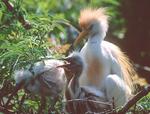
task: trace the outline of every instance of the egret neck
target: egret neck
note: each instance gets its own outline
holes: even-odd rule
[[[81,50],[81,54],[83,50],[84,53],[83,54],[83,55],[85,59],[86,63],[88,63],[86,69],[85,74],[86,74],[88,78],[87,79],[86,86],[88,83],[88,85],[100,87],[101,82],[103,77],[103,65],[102,61],[99,60],[103,60],[102,51],[101,45],[103,38],[99,32],[98,34],[94,34],[90,36],[89,37],[87,43],[87,45],[85,45],[86,49],[86,51],[84,51],[84,50],[85,49]],[[84,77],[85,76],[81,77],[84,78]]]
[[[86,43],[91,44],[95,44],[96,46],[96,43],[99,47],[100,45],[103,40],[104,39],[100,33],[96,33],[92,34],[90,37],[89,35],[88,42]]]

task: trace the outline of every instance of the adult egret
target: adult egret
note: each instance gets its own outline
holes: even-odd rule
[[[113,44],[104,40],[108,27],[108,17],[105,12],[104,8],[95,9],[89,8],[85,9],[84,9],[80,12],[79,23],[79,24],[82,29],[82,31],[77,38],[74,43],[75,47],[83,38],[87,38],[88,40],[87,42],[81,50],[81,52],[80,52],[84,59],[86,64],[87,64],[85,69],[84,69],[82,74],[80,78],[80,85],[83,86],[89,86],[89,87],[98,89],[103,92],[106,93],[107,98],[110,102],[114,97],[114,102],[117,107],[123,105],[132,94],[131,93],[132,87],[133,87],[132,83],[131,78],[135,73],[135,72],[132,65],[129,61],[128,57],[120,50],[120,48]]]

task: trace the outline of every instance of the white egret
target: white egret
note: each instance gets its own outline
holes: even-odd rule
[[[132,94],[131,93],[132,87],[133,87],[132,83],[131,78],[135,73],[135,72],[132,65],[129,61],[128,57],[121,51],[119,47],[109,42],[104,40],[108,27],[108,17],[105,12],[105,9],[101,8],[97,9],[88,8],[81,11],[79,19],[79,24],[82,29],[82,31],[77,38],[74,43],[75,47],[83,38],[87,38],[88,40],[87,42],[81,50],[81,52],[80,52],[83,57],[86,64],[86,66],[80,78],[80,85],[83,86],[87,86],[91,87],[91,91],[94,88],[98,89],[101,91],[106,94],[108,100],[111,101],[113,97],[114,99],[115,104],[118,108],[118,106],[122,106]]]

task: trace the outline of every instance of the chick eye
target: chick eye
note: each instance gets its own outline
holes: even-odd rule
[[[89,26],[89,29],[92,29],[94,25],[93,24]]]

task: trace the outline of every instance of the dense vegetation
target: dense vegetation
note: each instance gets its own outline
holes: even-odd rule
[[[139,17],[135,15],[136,16],[132,18],[129,16],[135,13],[139,7],[140,1],[136,1],[124,0],[120,1],[116,0],[60,0],[11,0],[8,1],[12,3],[13,9],[9,9],[4,2],[5,0],[1,0],[0,3],[0,88],[1,86],[0,95],[0,99],[1,105],[5,104],[5,100],[10,94],[13,91],[15,83],[13,77],[13,72],[17,69],[25,68],[30,65],[44,58],[59,58],[66,55],[68,48],[75,38],[80,30],[77,23],[80,9],[88,6],[93,7],[106,7],[110,16],[110,27],[106,39],[117,44],[122,48],[126,50],[135,63],[141,64],[146,66],[150,65],[147,60],[148,60],[149,54],[148,46],[150,34],[148,34],[149,27],[149,21],[145,15],[142,18],[142,13],[144,6],[142,10]],[[27,94],[22,90],[17,93],[17,94],[12,101],[12,105],[8,108],[13,112],[17,112],[18,110],[24,112],[36,113],[40,104],[38,95],[33,98],[31,94]],[[138,106],[137,110],[149,110],[150,106],[149,100],[150,100],[149,96],[145,96],[137,105]],[[132,29],[132,23],[135,18],[143,20],[141,22],[140,20],[138,28],[134,27],[138,22],[134,24]],[[149,11],[148,6],[148,1],[145,0],[141,3],[148,9],[145,11]],[[62,106],[62,102],[58,102],[56,108],[59,112]],[[140,34],[147,34],[144,37],[138,34],[137,33],[141,30]],[[138,46],[143,42],[144,46]],[[21,103],[21,99],[25,99],[25,101]],[[148,21],[144,23],[144,19],[148,20]],[[48,109],[50,103],[46,105]],[[140,27],[145,28],[144,30],[140,29]],[[146,75],[142,72],[142,76]],[[45,113],[48,111],[46,109]],[[142,38],[142,40],[138,40]]]

